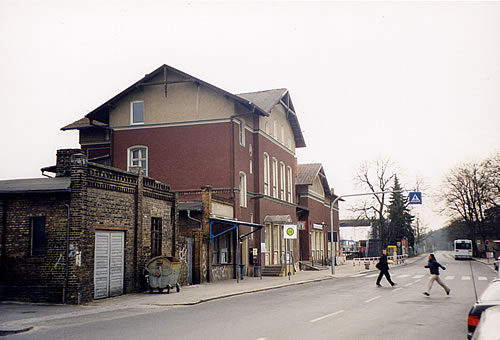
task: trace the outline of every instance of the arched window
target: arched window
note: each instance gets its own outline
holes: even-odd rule
[[[265,195],[269,195],[270,193],[269,189],[270,173],[270,164],[269,155],[266,153],[264,153],[264,175],[263,173],[264,193]]]
[[[129,172],[131,168],[136,167],[140,167],[144,170],[144,175],[147,176],[148,174],[148,148],[145,146],[133,146],[128,149],[128,156],[127,169]]]
[[[247,206],[247,186],[246,175],[244,172],[240,172],[240,183],[239,187],[240,191],[240,206],[246,208]]]

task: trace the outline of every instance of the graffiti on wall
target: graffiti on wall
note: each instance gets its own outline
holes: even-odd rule
[[[228,277],[230,274],[228,268],[228,266],[223,265],[221,266],[213,266],[212,269],[212,277],[214,281],[226,280],[230,278]]]
[[[207,251],[206,246],[207,245],[203,244],[202,251],[202,273],[204,281],[207,281],[207,276],[208,272],[207,267],[208,269],[207,260]]]
[[[182,264],[188,265],[187,259],[188,249],[186,245],[184,245],[182,249],[179,252],[179,260],[180,260]]]

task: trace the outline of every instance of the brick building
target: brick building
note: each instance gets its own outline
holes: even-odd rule
[[[281,89],[239,94],[233,94],[167,65],[162,65],[89,113],[83,118],[62,128],[64,130],[78,130],[81,147],[89,159],[125,170],[138,165],[142,166],[147,175],[169,184],[178,194],[179,201],[188,204],[182,214],[187,229],[180,232],[193,242],[202,242],[188,246],[194,250],[185,261],[195,263],[192,277],[195,283],[209,281],[213,263],[221,268],[231,268],[226,277],[235,278],[241,263],[244,275],[254,275],[258,266],[283,268],[285,241],[283,237],[283,223],[296,223],[295,179],[296,175],[296,148],[306,146],[289,91]],[[202,189],[209,185],[219,204],[212,205],[203,216],[203,226],[199,227],[202,217],[194,218],[198,211],[201,215]],[[286,246],[296,264],[299,259],[299,240],[287,240]]]
[[[176,222],[177,210],[176,197],[169,186],[143,176],[142,171],[132,173],[87,161],[87,157],[78,149],[65,149],[57,152],[57,166],[42,170],[56,173],[54,178],[27,179],[0,181],[0,261],[1,271],[0,286],[4,298],[25,300],[79,303],[105,297],[143,290],[145,286],[143,271],[146,262],[153,257],[161,255],[176,256]]]
[[[298,164],[298,174],[296,182],[297,202],[298,202],[297,211],[298,219],[301,226],[300,235],[300,239],[301,261],[308,262],[319,264],[327,264],[331,256],[331,248],[329,235],[331,232],[331,220],[330,203],[334,201],[337,197],[333,192],[329,185],[322,165],[318,163],[310,164]],[[334,233],[338,235],[339,229],[339,224],[338,203],[336,203],[332,210],[333,218],[333,227]],[[334,234],[334,245],[335,256],[339,256],[339,244]]]

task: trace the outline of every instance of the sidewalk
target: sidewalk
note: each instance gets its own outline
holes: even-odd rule
[[[78,306],[72,305],[41,304],[10,302],[0,302],[0,336],[28,330],[35,326],[47,321],[133,308],[153,308],[173,306],[193,305],[221,298],[280,288],[292,285],[298,285],[318,281],[337,279],[358,274],[377,271],[373,263],[367,271],[364,265],[353,265],[353,261],[347,261],[346,263],[335,267],[335,274],[331,275],[331,269],[319,271],[300,271],[289,277],[265,277],[261,279],[257,277],[246,277],[238,282],[234,280],[218,281],[220,282],[188,286],[182,286],[180,293],[173,292],[169,294],[149,293],[140,293],[128,294],[101,300],[97,300],[87,304]],[[392,269],[419,260],[420,256],[406,260],[404,264],[391,265]]]

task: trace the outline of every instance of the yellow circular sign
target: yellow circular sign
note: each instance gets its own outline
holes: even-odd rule
[[[294,235],[294,229],[290,227],[290,229],[289,227],[286,231],[286,233],[290,236]]]

